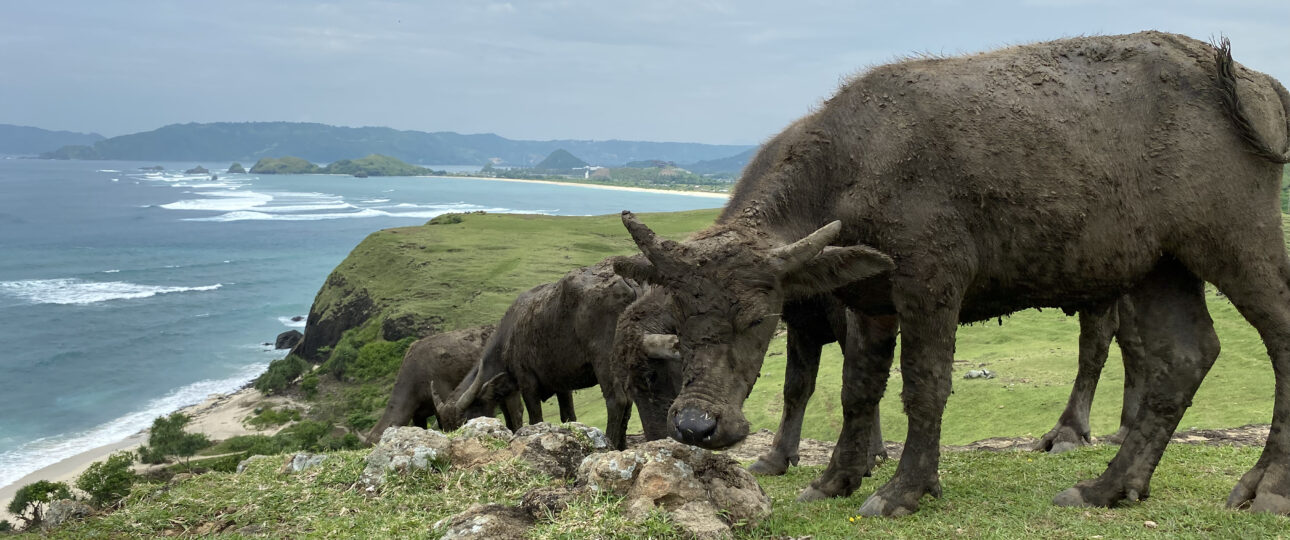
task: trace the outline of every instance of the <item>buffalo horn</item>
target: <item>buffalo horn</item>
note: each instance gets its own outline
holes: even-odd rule
[[[833,221],[794,243],[770,250],[769,257],[781,260],[781,271],[790,272],[799,268],[817,255],[837,237],[841,230],[841,221]]]
[[[663,240],[659,239],[653,231],[640,221],[636,217],[632,212],[624,210],[621,216],[623,222],[633,239],[647,259],[656,266],[666,266],[669,262],[668,249]]]

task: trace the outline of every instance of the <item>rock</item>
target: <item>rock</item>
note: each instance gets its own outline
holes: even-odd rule
[[[486,436],[502,439],[506,441],[510,441],[514,434],[505,425],[502,421],[494,417],[478,417],[469,420],[462,426],[459,433],[461,438],[474,438]],[[525,429],[521,427],[521,432]]]
[[[535,519],[541,519],[558,514],[568,507],[569,501],[583,493],[584,489],[561,485],[559,486],[546,486],[533,489],[523,495],[519,507]]]
[[[521,509],[497,504],[480,504],[476,503],[463,512],[444,519],[434,524],[434,530],[447,529],[441,538],[445,540],[452,539],[509,540],[518,540],[526,538],[527,529],[534,524],[534,519]]]
[[[268,459],[272,458],[271,456],[259,455],[255,455],[247,458],[238,463],[236,470],[236,473],[243,473],[248,466],[252,463],[256,461]]]
[[[771,513],[771,501],[751,474],[732,458],[693,447],[669,439],[649,442],[627,451],[597,453],[585,458],[578,470],[578,483],[593,491],[607,492],[624,497],[625,514],[639,520],[656,507],[663,508],[688,534],[701,538],[725,538],[731,535],[731,525],[754,526]]]
[[[421,338],[434,334],[443,322],[442,317],[434,316],[425,316],[414,314],[403,314],[385,319],[381,324],[381,332],[382,338],[388,341],[397,341],[406,337]]]
[[[510,446],[515,456],[528,462],[537,469],[551,476],[559,478],[570,478],[575,475],[584,458],[596,451],[607,448],[607,439],[599,429],[576,423],[558,425],[543,422],[519,428]]]
[[[230,174],[244,174],[247,172],[242,164],[235,162],[230,165],[230,166],[226,172]]]
[[[171,485],[175,485],[186,481],[194,477],[194,474],[184,472],[186,473],[179,473],[175,474],[169,479],[167,483]]]
[[[450,440],[440,432],[414,427],[394,427],[386,430],[367,458],[367,465],[360,478],[360,482],[373,489],[383,483],[386,472],[393,471],[403,474],[433,466],[438,467],[446,466],[450,459]]]
[[[966,372],[963,378],[966,379],[991,379],[995,377],[994,372],[986,369],[982,369],[980,370],[970,370]]]
[[[210,171],[199,165],[195,167],[187,170],[186,169],[185,174],[200,174],[204,175],[209,174]]]
[[[44,514],[41,525],[46,530],[52,529],[74,520],[82,519],[89,516],[93,513],[93,508],[84,502],[64,499],[50,502]]]
[[[289,349],[295,347],[303,338],[303,334],[297,330],[293,329],[288,331],[280,333],[277,337],[274,346],[275,349]]]
[[[328,458],[328,454],[313,454],[306,452],[298,452],[285,463],[280,472],[300,472],[318,466]]]
[[[294,316],[289,319],[293,322],[297,322],[304,321],[306,317],[298,315]]]

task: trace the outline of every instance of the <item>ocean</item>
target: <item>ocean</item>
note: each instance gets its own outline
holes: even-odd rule
[[[305,326],[291,318],[304,315],[327,274],[367,235],[382,228],[418,225],[442,213],[470,211],[587,215],[634,211],[674,211],[721,206],[723,199],[555,185],[431,177],[359,179],[345,176],[224,174],[229,163],[0,160],[0,344],[0,486],[80,452],[121,439],[149,426],[155,417],[244,385],[285,352],[266,347],[281,331]],[[220,178],[181,172],[202,164]],[[140,169],[161,165],[159,173]]]

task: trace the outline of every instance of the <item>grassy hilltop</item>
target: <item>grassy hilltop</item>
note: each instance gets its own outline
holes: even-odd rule
[[[311,416],[363,430],[383,408],[403,349],[411,339],[399,333],[429,327],[441,331],[496,321],[519,292],[574,268],[635,250],[617,216],[569,217],[470,214],[443,216],[424,226],[385,230],[369,236],[337,267],[317,296],[310,319],[337,321],[329,342],[313,344],[313,359],[334,367],[342,356],[348,364],[341,381],[323,373]],[[893,520],[853,519],[856,508],[895,471],[895,462],[885,463],[849,498],[805,504],[792,500],[821,470],[817,467],[793,468],[786,477],[759,479],[776,504],[772,518],[739,536],[749,538],[882,536],[887,537],[1062,537],[1192,536],[1257,537],[1284,535],[1289,521],[1282,517],[1228,511],[1222,507],[1228,491],[1257,458],[1260,448],[1171,445],[1156,473],[1150,501],[1116,509],[1068,509],[1051,506],[1050,497],[1075,482],[1100,474],[1116,447],[1098,446],[1055,456],[1025,452],[948,452],[941,462],[945,499],[926,501],[920,514]],[[502,464],[480,470],[425,474],[397,480],[377,496],[354,488],[366,450],[338,452],[315,473],[279,474],[276,460],[258,462],[243,474],[212,472],[172,486],[137,485],[121,511],[58,531],[55,536],[202,534],[219,531],[230,535],[244,527],[269,536],[358,536],[437,537],[432,523],[480,501],[514,502],[529,488],[554,481],[518,463]],[[1055,310],[1030,310],[1002,320],[959,328],[954,389],[945,416],[944,443],[959,444],[994,436],[1040,436],[1052,426],[1065,403],[1076,368],[1078,321]],[[1180,428],[1230,427],[1270,421],[1273,375],[1260,338],[1225,299],[1210,291],[1208,299],[1223,350]],[[665,538],[679,535],[660,515],[641,523],[627,522],[610,497],[575,506],[532,531],[537,538]],[[816,391],[809,407],[803,436],[832,441],[840,428],[840,351],[833,345],[825,351]],[[781,410],[785,343],[782,335],[773,340],[758,383],[744,408],[754,428],[775,429]],[[1123,378],[1118,349],[1113,347],[1093,408],[1092,427],[1097,436],[1117,429]],[[643,220],[665,237],[680,238],[711,223],[716,210],[645,215]],[[900,375],[896,366],[882,405],[886,440],[903,440],[906,422],[899,403]],[[576,394],[579,420],[604,428],[604,407],[597,388]],[[999,375],[991,380],[962,380],[962,371],[984,365]],[[546,410],[553,421],[557,410],[553,403]]]

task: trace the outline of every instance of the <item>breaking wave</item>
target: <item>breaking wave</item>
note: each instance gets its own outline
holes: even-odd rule
[[[159,286],[137,284],[119,281],[95,282],[71,278],[61,279],[33,280],[0,282],[0,294],[21,299],[31,304],[53,304],[76,305],[90,304],[112,300],[145,298],[157,295],[181,292],[209,291],[218,289],[224,285],[217,283],[213,285],[191,287]]]

